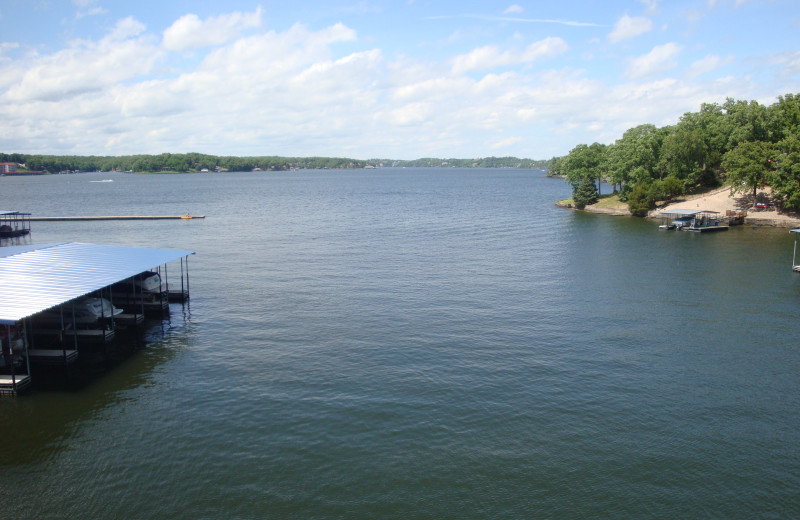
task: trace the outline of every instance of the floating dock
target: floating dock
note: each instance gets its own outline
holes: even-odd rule
[[[150,215],[146,216],[71,216],[49,217],[29,217],[28,221],[92,221],[115,220],[181,220],[204,219],[205,215]]]
[[[0,210],[0,239],[9,238],[16,238],[30,234],[30,228],[31,214],[14,211]]]
[[[724,231],[728,230],[729,226],[720,224],[719,212],[704,210],[674,209],[674,210],[662,212],[661,215],[663,222],[659,229],[686,231],[700,233]]]

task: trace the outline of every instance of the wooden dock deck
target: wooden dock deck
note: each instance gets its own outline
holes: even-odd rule
[[[84,343],[103,344],[111,342],[115,336],[115,330],[97,329],[79,329],[75,330],[47,329],[34,329],[32,332],[34,336],[46,338],[61,337],[62,333],[67,340],[71,342],[73,337],[77,336],[77,340],[79,344]]]
[[[46,364],[51,365],[67,365],[76,361],[78,356],[78,351],[70,349],[69,350],[55,349],[28,349],[28,355],[32,363]]]
[[[25,390],[30,386],[31,382],[30,375],[18,375],[13,378],[9,375],[0,375],[0,394],[9,395],[14,395]]]
[[[114,323],[126,326],[133,325],[140,325],[144,320],[144,315],[140,313],[122,313],[114,317]]]

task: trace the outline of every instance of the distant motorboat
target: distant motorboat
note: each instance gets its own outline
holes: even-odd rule
[[[91,180],[88,182],[97,183],[101,183],[114,182],[114,180],[112,179],[105,179],[101,180]]]

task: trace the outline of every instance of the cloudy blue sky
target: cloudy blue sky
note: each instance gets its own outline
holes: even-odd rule
[[[0,151],[51,154],[109,155],[198,152],[221,155],[344,156],[358,158],[480,157],[510,155],[540,159],[564,154],[578,143],[611,143],[627,129],[640,123],[673,124],[685,112],[698,110],[701,102],[723,102],[727,96],[772,104],[778,95],[800,92],[800,3],[796,0],[534,0],[492,1],[376,0],[218,1],[196,0],[1,0],[0,9]]]

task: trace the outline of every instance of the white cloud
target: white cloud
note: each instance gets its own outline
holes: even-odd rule
[[[517,4],[512,4],[503,11],[502,14],[518,14],[524,12],[523,8]]]
[[[780,67],[780,74],[784,76],[792,76],[800,74],[800,51],[789,51],[771,56],[766,60],[771,65]]]
[[[75,42],[69,47],[50,55],[45,55],[27,59],[19,82],[10,86],[6,94],[8,98],[15,101],[34,100],[46,100],[55,101],[68,98],[88,92],[101,90],[106,87],[150,72],[154,64],[161,57],[158,51],[151,43],[149,37],[135,38],[144,30],[144,26],[133,18],[129,17],[118,22],[107,36],[97,42]]]
[[[213,17],[202,20],[194,14],[188,14],[180,18],[163,32],[163,45],[165,49],[172,51],[182,51],[223,44],[233,40],[245,29],[261,27],[261,7],[252,13],[235,12],[230,14]]]
[[[723,59],[716,55],[707,55],[707,56],[692,63],[687,74],[691,77],[696,77],[700,75],[714,70],[722,66],[730,64],[734,62],[734,58],[731,56]]]
[[[490,149],[498,149],[507,148],[513,146],[513,145],[523,141],[523,138],[519,137],[510,137],[498,140],[491,144]]]
[[[132,17],[127,17],[116,24],[105,40],[124,40],[141,34],[146,30],[146,26]]]
[[[645,6],[647,13],[652,14],[658,11],[658,4],[659,0],[637,0]]]
[[[632,59],[627,69],[627,77],[634,79],[638,79],[650,77],[670,70],[676,66],[675,57],[682,51],[682,46],[672,42],[654,47],[649,53]]]
[[[649,18],[643,17],[631,17],[626,14],[618,20],[612,32],[608,35],[608,39],[613,43],[634,38],[651,30],[653,26],[652,22]]]
[[[19,48],[19,44],[12,42],[0,42],[0,62],[9,59],[11,59],[4,56],[6,54],[11,50],[15,50]]]
[[[474,70],[488,69],[500,66],[508,66],[531,62],[541,58],[553,57],[568,51],[568,45],[563,39],[556,37],[549,37],[532,44],[521,50],[511,50],[501,51],[497,46],[487,46],[476,49],[467,54],[456,56],[453,61],[453,72],[458,74]]]
[[[683,48],[675,43],[646,48],[628,62],[628,76],[623,82],[579,68],[604,59],[599,44],[592,60],[568,53],[555,71],[543,59],[567,53],[567,42],[551,37],[526,46],[507,32],[502,36],[506,45],[487,45],[455,57],[421,58],[368,44],[342,22],[316,30],[299,24],[283,31],[252,29],[232,14],[216,18],[231,29],[212,48],[193,47],[194,29],[171,41],[174,49],[192,50],[191,57],[166,52],[166,38],[132,18],[123,19],[98,40],[73,42],[57,53],[0,44],[0,113],[6,124],[0,127],[0,139],[6,150],[39,153],[121,154],[196,151],[226,155],[319,155],[367,157],[478,156],[502,150],[503,154],[540,158],[563,154],[579,142],[612,142],[638,123],[673,124],[683,112],[697,110],[702,102],[724,101],[725,97],[770,99],[777,92],[791,92],[800,68],[800,52],[763,55],[750,77],[733,67],[726,68],[727,79],[702,75],[732,62],[712,46],[708,56],[685,67],[685,75],[658,75],[675,67]],[[192,27],[185,17],[175,21],[172,27]],[[771,85],[758,87],[759,78],[769,78]],[[597,29],[592,34],[602,36],[609,29]],[[197,21],[205,28],[211,19]]]
[[[94,16],[106,13],[107,12],[103,7],[96,5],[98,0],[73,0],[73,4],[77,6],[79,10],[76,14],[76,19],[80,19],[89,16]]]

